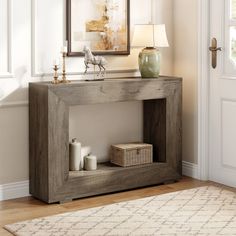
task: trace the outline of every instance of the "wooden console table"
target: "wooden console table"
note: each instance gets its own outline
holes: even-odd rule
[[[77,81],[67,84],[53,85],[49,82],[41,83],[30,83],[29,88],[29,136],[30,144],[29,148],[30,166],[30,193],[35,197],[48,203],[61,202],[78,198],[147,186],[158,184],[179,179],[181,176],[181,168],[182,164],[181,155],[182,78],[161,77],[157,79],[144,79],[136,78],[108,79],[104,81],[92,82]],[[69,106],[119,102],[124,101],[143,101],[143,132],[144,142],[153,144],[153,151],[154,163],[145,165],[125,168],[112,165],[108,163],[99,164],[98,171],[88,172],[83,171],[73,172],[69,172]]]

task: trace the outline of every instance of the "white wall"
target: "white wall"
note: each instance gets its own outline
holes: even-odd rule
[[[64,40],[65,24],[65,14],[63,8],[66,3],[62,0],[0,0],[0,46],[1,54],[0,61],[4,61],[0,66],[0,185],[8,183],[26,180],[28,179],[28,117],[27,94],[27,85],[29,81],[33,81],[46,80],[51,72],[53,58],[57,55]],[[81,126],[77,126],[77,123],[84,124],[86,118],[83,114],[89,114],[90,124],[92,123],[96,131],[90,134],[94,137],[103,132],[102,134],[104,147],[102,150],[96,142],[91,141],[95,150],[103,157],[105,154],[109,139],[109,135],[116,135],[116,141],[141,139],[142,121],[140,117],[142,108],[140,103],[119,103],[113,107],[107,105],[88,107],[72,108],[71,113],[71,136],[79,136],[87,145],[88,131],[88,125]],[[162,74],[171,75],[173,66],[173,49],[172,0],[156,0],[154,10],[155,14],[154,21],[157,23],[166,23],[171,48],[163,50]],[[146,23],[150,21],[151,1],[143,0],[131,0],[131,23]],[[108,70],[118,70],[137,69],[137,50],[132,50],[130,57],[107,57],[109,64]],[[68,58],[68,70],[72,75],[70,79],[80,79],[79,72],[84,71],[80,58]],[[120,116],[117,118],[119,114],[126,114],[126,116]],[[117,74],[110,74],[109,76],[117,76]],[[114,120],[118,121],[115,125],[112,121]],[[128,72],[119,75],[125,76]]]
[[[174,74],[183,77],[183,160],[194,163],[197,163],[197,97],[198,57],[198,43],[197,39],[198,25],[198,8],[197,4],[198,0],[173,0],[174,16]]]

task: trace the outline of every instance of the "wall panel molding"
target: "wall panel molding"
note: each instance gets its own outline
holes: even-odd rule
[[[28,106],[29,102],[27,101],[22,101],[6,102],[1,102],[0,100],[0,109],[3,108],[8,108],[21,107]]]
[[[36,45],[35,39],[36,37],[36,30],[35,17],[36,19],[35,12],[36,12],[35,5],[36,4],[35,0],[31,0],[31,76],[33,77],[42,77],[42,75],[38,74],[38,76],[37,76],[36,69],[36,51],[35,53]]]
[[[0,73],[0,79],[3,78],[11,78],[15,77],[13,75],[12,51],[12,0],[7,0],[7,10],[6,8],[7,14],[7,23],[6,21],[7,27],[7,62],[7,71],[5,72]]]
[[[0,185],[0,201],[14,199],[23,197],[30,196],[29,191],[29,181],[27,180],[28,181],[23,181],[19,182],[6,184]]]
[[[192,163],[184,161],[182,163],[182,167],[183,171],[182,171],[184,176],[186,176],[196,179],[200,179],[199,172],[199,168],[197,164]]]

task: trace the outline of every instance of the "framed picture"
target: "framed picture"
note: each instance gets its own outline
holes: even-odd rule
[[[84,46],[88,46],[95,55],[130,55],[130,0],[67,0],[67,29],[68,51],[68,56],[84,56],[83,50]]]

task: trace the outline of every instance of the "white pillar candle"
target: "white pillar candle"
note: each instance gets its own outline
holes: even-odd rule
[[[60,64],[60,60],[58,59],[54,59],[53,63],[54,67],[56,64],[58,66]]]
[[[91,147],[89,146],[85,146],[81,148],[81,164],[80,162],[81,169],[84,169],[84,161],[85,157],[89,155],[91,152]]]
[[[84,161],[85,165],[85,170],[89,171],[93,171],[97,169],[97,157],[93,155],[90,155],[86,156]]]
[[[72,171],[78,171],[80,170],[81,156],[81,143],[77,142],[77,140],[75,139],[73,139],[69,146],[69,170]]]
[[[67,53],[67,46],[63,46],[61,49],[62,54],[63,53]]]

